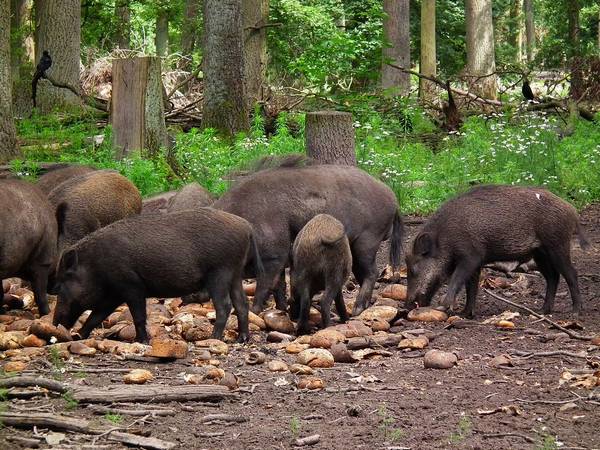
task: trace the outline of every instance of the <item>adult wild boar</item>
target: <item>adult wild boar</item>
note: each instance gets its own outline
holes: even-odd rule
[[[166,213],[170,199],[178,192],[175,191],[169,191],[149,197],[142,200],[142,208],[141,215],[161,213]]]
[[[185,186],[169,200],[167,210],[169,212],[179,211],[210,206],[214,203],[214,199],[210,193],[198,183],[194,182]]]
[[[375,257],[381,242],[391,236],[390,257],[392,265],[396,268],[400,266],[402,223],[394,193],[385,185],[356,167],[336,165],[303,165],[303,158],[293,155],[282,160],[278,166],[258,171],[245,177],[214,203],[213,207],[235,214],[247,220],[254,226],[265,270],[263,276],[258,276],[253,311],[260,312],[270,290],[281,286],[279,278],[289,258],[291,244],[305,224],[316,215],[322,213],[331,215],[343,224],[349,240],[353,259],[352,271],[361,287],[352,314],[358,314],[368,306],[377,275]],[[286,310],[285,298],[277,297],[277,308]]]
[[[292,319],[298,318],[297,330],[298,334],[305,334],[310,331],[308,322],[312,296],[320,291],[325,290],[320,302],[321,308],[322,327],[327,328],[330,323],[330,313],[331,303],[335,300],[336,311],[344,323],[348,317],[342,294],[342,289],[350,273],[352,265],[352,259],[349,242],[342,223],[330,215],[324,214],[319,214],[309,221],[302,229],[294,241],[292,253],[292,261],[290,273],[290,282],[292,297],[290,315]]]
[[[17,180],[0,180],[0,208],[2,212],[0,216],[0,280],[13,276],[24,278],[31,282],[35,300],[41,316],[49,313],[46,293],[49,270],[55,262],[56,256],[57,226],[53,210],[44,193],[37,187],[28,182]]]
[[[569,204],[543,188],[496,185],[477,186],[442,205],[436,213],[429,219],[413,241],[411,252],[407,255],[408,299],[410,304],[428,305],[442,282],[450,276],[447,293],[443,302],[446,307],[453,305],[457,294],[464,284],[466,288],[466,304],[463,314],[468,317],[473,316],[481,269],[484,264],[497,261],[515,261],[524,262],[533,258],[547,283],[543,313],[551,313],[560,276],[564,277],[570,290],[574,313],[581,311],[581,301],[576,272],[570,257],[571,237],[575,231],[579,234],[580,245],[585,248],[588,244],[582,231],[576,210]]]
[[[36,185],[45,193],[48,194],[55,188],[62,183],[68,180],[68,179],[76,177],[95,171],[96,169],[92,167],[83,165],[67,165],[51,169],[38,178]]]
[[[138,189],[126,178],[113,170],[99,170],[68,179],[52,190],[48,197],[51,203],[56,209],[56,217],[58,225],[58,246],[59,252],[96,230],[123,218],[140,213],[142,200]]]
[[[231,299],[238,318],[239,341],[248,340],[248,306],[242,285],[243,270],[249,256],[261,267],[260,260],[251,225],[245,220],[234,215],[208,208],[166,214],[137,216],[116,222],[89,235],[64,252],[58,265],[57,280],[58,299],[53,322],[70,328],[85,310],[93,311],[78,333],[84,338],[124,301],[133,315],[137,341],[147,342],[146,321],[146,297],[179,297],[206,288],[213,300],[217,316],[213,336],[221,339],[231,308]]]

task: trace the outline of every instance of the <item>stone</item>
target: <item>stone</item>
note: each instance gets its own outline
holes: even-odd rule
[[[413,309],[409,312],[407,318],[411,321],[434,322],[442,322],[447,320],[448,316],[445,312],[435,309],[428,307],[421,307]]]
[[[288,366],[284,361],[278,360],[273,360],[268,362],[268,369],[272,372],[283,372],[289,370]]]
[[[373,306],[363,311],[358,317],[359,320],[370,321],[377,320],[381,320],[385,321],[389,323],[393,321],[396,317],[398,313],[397,308],[390,306]]]
[[[153,379],[153,376],[151,372],[145,369],[134,369],[124,375],[123,379],[126,384],[143,384]]]
[[[294,323],[290,320],[286,312],[278,310],[269,310],[264,312],[262,317],[268,329],[271,330],[276,331],[287,334],[293,334],[295,331],[295,327]]]
[[[324,349],[316,349],[310,348],[305,350],[298,354],[297,359],[297,363],[307,365],[312,368],[326,368],[333,367],[334,363],[334,359],[332,354],[328,351]]]
[[[204,348],[208,348],[210,353],[216,355],[225,355],[229,353],[229,346],[224,342],[220,340],[216,339],[208,339],[204,340],[196,341],[195,344],[198,347]]]
[[[144,356],[149,356],[163,358],[175,358],[179,359],[186,358],[188,354],[188,346],[186,342],[172,339],[162,339],[154,338],[151,343],[151,347],[150,351],[146,352]]]
[[[337,343],[345,341],[346,337],[343,333],[332,328],[329,328],[317,331],[314,335],[312,335],[309,343],[310,347],[319,348],[329,348],[333,345]]]
[[[424,359],[424,367],[427,368],[444,369],[448,369],[456,365],[458,360],[457,356],[453,353],[446,352],[438,350],[430,350],[425,354]]]
[[[96,348],[90,347],[79,341],[74,341],[69,344],[69,352],[76,355],[85,356],[91,356],[95,355],[97,351]]]
[[[306,389],[311,390],[324,389],[325,383],[323,379],[316,377],[301,377],[297,382],[297,387],[300,389]]]
[[[407,287],[402,284],[390,284],[380,293],[381,297],[390,298],[394,300],[401,301],[406,301],[407,297]]]

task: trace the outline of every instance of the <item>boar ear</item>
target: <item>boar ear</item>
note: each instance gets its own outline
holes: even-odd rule
[[[77,251],[73,249],[69,249],[63,253],[62,260],[62,267],[64,268],[65,272],[74,271],[78,263],[78,258]]]
[[[413,253],[423,256],[425,256],[431,253],[433,249],[434,245],[434,241],[433,236],[429,233],[422,233],[417,236],[414,242],[413,249]]]
[[[63,202],[57,206],[55,213],[55,215],[58,227],[58,233],[59,235],[64,233],[64,226],[68,207],[67,203]]]

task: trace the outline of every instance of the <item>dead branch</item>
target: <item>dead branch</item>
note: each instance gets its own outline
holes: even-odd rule
[[[178,90],[182,87],[188,84],[193,78],[197,77],[200,71],[201,67],[202,66],[198,66],[191,74],[179,83],[173,87],[169,93],[167,95],[167,99],[170,99],[175,93]]]
[[[537,442],[532,438],[526,435],[518,433],[484,433],[478,430],[476,432],[480,434],[484,438],[493,438],[514,437],[518,437],[523,439],[528,442],[533,443]]]
[[[589,341],[594,338],[591,336],[584,336],[574,332],[561,326],[555,322],[549,319],[545,316],[536,312],[529,308],[519,304],[513,302],[499,295],[494,293],[485,287],[483,290],[490,295],[496,299],[522,310],[527,312],[531,315],[543,320],[551,325],[556,328],[568,334],[571,338],[580,340]]]
[[[0,412],[0,422],[6,425],[21,428],[29,428],[38,427],[62,430],[85,434],[98,435],[106,435],[109,440],[115,441],[150,449],[166,450],[176,447],[175,443],[170,442],[155,438],[145,437],[118,431],[105,427],[95,427],[90,425],[89,421],[55,414],[23,414],[7,412]]]
[[[320,436],[319,434],[315,434],[315,435],[308,436],[303,438],[299,438],[295,440],[295,445],[298,446],[305,446],[317,444],[320,440]]]
[[[245,30],[251,30],[255,32],[266,28],[283,26],[283,23],[266,23],[266,24],[251,26],[246,27]]]
[[[170,416],[175,415],[177,411],[172,408],[150,409],[132,409],[118,408],[110,406],[94,405],[88,405],[87,409],[88,409],[97,414],[106,414],[106,413],[127,415],[132,416]]]
[[[200,418],[200,423],[206,424],[220,422],[227,422],[231,423],[233,422],[238,423],[242,423],[248,421],[246,417],[227,414],[209,414]]]
[[[587,359],[589,355],[581,353],[575,353],[562,350],[551,351],[543,352],[529,352],[523,351],[513,350],[509,352],[515,355],[524,360],[536,357],[543,357],[562,356],[576,358]]]
[[[174,401],[188,402],[193,401],[218,402],[222,400],[234,396],[229,391],[227,387],[218,385],[177,385],[173,386],[155,385],[146,385],[142,386],[132,385],[121,385],[111,388],[94,388],[87,386],[84,388],[75,388],[73,394],[73,398],[81,403],[102,403],[125,402],[153,402],[158,403]]]
[[[78,97],[82,99],[85,103],[92,107],[100,110],[104,112],[108,112],[108,102],[100,98],[95,97],[87,95],[79,89],[68,84],[59,82],[55,80],[50,76],[46,73],[45,79],[47,80],[55,87],[69,90]]]
[[[56,381],[40,377],[20,376],[22,377],[12,377],[0,379],[0,388],[29,387],[37,386],[55,392],[62,394],[68,391],[67,387],[61,383]]]

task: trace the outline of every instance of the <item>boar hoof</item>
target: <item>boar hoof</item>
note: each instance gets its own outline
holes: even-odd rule
[[[238,344],[239,343],[241,343],[243,344],[248,342],[249,340],[249,335],[245,333],[240,333],[237,339]]]
[[[83,339],[82,335],[78,332],[73,332],[72,331],[71,336],[74,341],[77,340],[81,340]]]
[[[46,305],[42,305],[44,306],[38,306],[38,309],[40,316],[41,317],[46,315],[49,314],[49,307]]]
[[[262,308],[256,304],[253,304],[251,308],[251,312],[252,312],[257,315],[258,315],[262,312]]]
[[[353,309],[352,314],[353,316],[357,316],[361,314],[366,308],[365,307],[361,305],[355,304]]]
[[[473,311],[467,310],[468,309],[463,309],[461,313],[461,316],[464,318],[468,319],[472,319],[474,318],[474,314]]]

